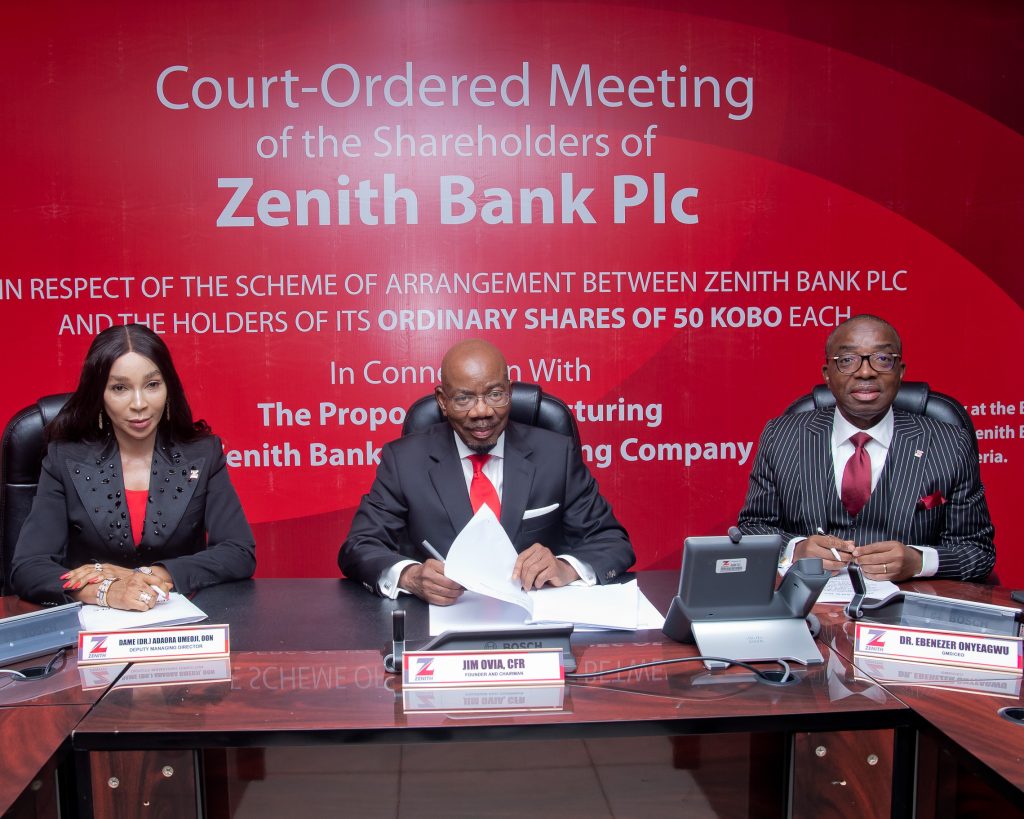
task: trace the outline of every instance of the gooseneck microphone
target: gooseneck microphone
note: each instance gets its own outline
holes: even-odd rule
[[[392,612],[392,627],[393,631],[392,642],[392,652],[384,657],[385,670],[391,673],[397,673],[401,671],[402,663],[405,647],[405,610],[397,610]]]

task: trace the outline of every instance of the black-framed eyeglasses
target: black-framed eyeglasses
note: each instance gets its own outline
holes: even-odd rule
[[[881,373],[891,372],[902,355],[883,352],[877,352],[866,355],[848,353],[831,357],[838,371],[844,374],[853,374],[859,370],[866,359],[873,371]]]
[[[496,388],[479,395],[471,393],[459,393],[453,396],[444,395],[446,399],[454,409],[460,412],[467,412],[473,409],[481,399],[488,406],[492,408],[500,408],[508,405],[511,400],[511,391]]]

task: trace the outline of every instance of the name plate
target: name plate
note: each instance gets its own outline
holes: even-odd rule
[[[1021,676],[1024,671],[1024,655],[1021,638],[974,634],[899,626],[891,626],[857,622],[854,647],[856,655],[879,656],[906,661],[931,663],[1004,672]]]
[[[564,711],[565,686],[555,685],[509,686],[491,685],[478,687],[403,687],[403,707],[406,712],[440,712],[449,714],[506,713],[517,713],[541,711]]]
[[[406,652],[402,659],[403,686],[424,687],[543,684],[554,685],[564,684],[564,670],[562,664],[562,650],[556,649],[491,650],[467,652],[450,651]]]
[[[106,632],[94,631],[83,631],[78,636],[78,660],[80,664],[130,661],[134,662],[191,658],[225,657],[229,655],[229,626],[225,624],[151,629],[137,629]]]

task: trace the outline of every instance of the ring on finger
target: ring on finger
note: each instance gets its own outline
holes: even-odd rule
[[[94,570],[97,572],[102,572],[103,568],[101,563],[96,561],[93,565]]]
[[[147,592],[141,592],[139,596],[140,601],[144,603],[148,603],[152,600],[152,595]]]
[[[883,574],[888,574],[887,563],[883,563]]]

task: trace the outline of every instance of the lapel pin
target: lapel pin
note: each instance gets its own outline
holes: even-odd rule
[[[200,473],[198,468],[192,467],[189,474],[189,481],[193,481],[198,479]]]
[[[914,456],[916,458],[920,458],[924,455],[924,451],[920,449],[919,449],[915,451]]]

